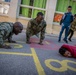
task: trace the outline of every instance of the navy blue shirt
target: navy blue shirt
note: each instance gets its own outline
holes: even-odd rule
[[[63,19],[64,19],[63,24],[67,26],[71,25],[70,24],[73,20],[73,16],[71,12],[68,12],[64,14]]]

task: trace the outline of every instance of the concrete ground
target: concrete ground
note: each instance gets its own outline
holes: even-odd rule
[[[58,49],[59,49],[61,45],[65,44],[65,43],[62,39],[61,43],[58,43],[58,35],[50,34],[46,34],[46,37],[43,43],[44,43],[44,45],[40,45],[38,44],[39,40],[40,39],[35,36],[31,37],[30,41],[33,42],[30,45],[25,43],[25,40],[26,36],[24,30],[22,33],[17,36],[14,35],[13,38],[13,40],[16,40],[17,42],[16,44],[12,43],[11,44],[7,43],[5,44],[11,45],[12,49],[0,49],[0,75],[76,75],[76,59],[74,58],[67,58],[62,56],[58,53]],[[73,42],[69,42],[70,45],[76,45],[76,39],[74,38],[73,37]]]

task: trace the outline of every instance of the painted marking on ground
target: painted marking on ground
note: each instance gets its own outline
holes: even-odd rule
[[[55,71],[59,72],[63,72],[68,70],[69,69],[76,72],[76,68],[72,67],[73,66],[68,65],[68,63],[72,63],[76,65],[76,62],[69,60],[63,60],[61,61],[53,59],[49,59],[45,60],[45,65],[49,68]],[[60,64],[62,66],[60,67],[56,67],[51,64],[51,62],[55,62]]]
[[[12,43],[6,43],[4,44],[14,46],[14,48],[22,48],[24,47],[20,44]]]
[[[30,47],[41,49],[46,50],[58,50],[59,48],[59,46],[49,40],[45,40],[43,41],[43,45],[36,44],[38,43],[35,41],[39,41],[39,39],[37,38],[31,38],[30,40],[31,42]]]
[[[31,49],[33,56],[34,61],[39,75],[46,75],[43,68],[42,67],[39,60],[35,51],[34,48],[31,48]]]
[[[67,60],[62,60],[62,61],[54,59],[46,59],[45,61],[45,65],[52,70],[59,72],[64,72],[68,70],[68,69],[76,72],[76,68],[73,66],[68,65],[68,63],[76,64],[76,62],[75,61]],[[42,66],[39,60],[34,48],[31,48],[31,52],[33,53],[28,54],[30,53],[26,53],[12,52],[0,52],[0,54],[13,55],[27,56],[32,56],[37,70],[38,71],[38,75],[46,75]],[[51,64],[53,62],[55,62],[60,64],[61,66],[60,67],[56,67]]]
[[[34,60],[36,68],[37,68],[38,74],[39,75],[46,75],[42,66],[41,65],[41,64],[38,58],[34,48],[31,48],[31,52],[33,53],[27,54],[29,53],[25,53],[13,52],[0,52],[0,54],[12,55],[16,55],[27,56],[32,56]]]
[[[32,54],[25,53],[13,52],[1,52],[0,50],[0,54],[4,54],[11,55],[16,55],[27,56],[32,56]]]
[[[58,50],[59,48],[60,47],[55,44],[56,43],[50,42],[50,40],[45,40],[43,41],[43,45],[39,45],[38,42],[39,40],[36,38],[31,38],[30,42],[31,41],[30,47],[35,48],[46,50]],[[12,46],[14,48],[23,48],[23,45],[21,44],[26,44],[26,43],[21,41],[17,41],[17,43],[5,43],[8,45]],[[18,43],[20,44],[17,44]]]
[[[26,44],[26,42],[20,41],[16,41],[17,43]]]
[[[46,41],[45,42],[48,46],[50,43]]]

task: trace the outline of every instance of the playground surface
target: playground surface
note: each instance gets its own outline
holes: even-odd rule
[[[58,38],[57,36],[53,36],[53,34],[49,35],[46,34],[46,37],[43,43],[45,45],[40,45],[38,44],[39,40],[40,39],[35,36],[31,37],[30,42],[31,40],[31,44],[26,44],[25,42],[26,38],[25,40],[26,37],[25,32],[23,32],[17,36],[14,35],[13,37],[14,38],[12,39],[17,41],[17,43],[5,43],[8,44],[12,46],[12,49],[0,49],[0,75],[76,75],[76,59],[74,58],[67,58],[62,56],[58,53],[58,49],[62,46],[60,45],[67,44],[62,40],[59,44],[58,42]],[[76,45],[76,39],[74,38],[73,37],[73,42],[69,42],[70,45]]]

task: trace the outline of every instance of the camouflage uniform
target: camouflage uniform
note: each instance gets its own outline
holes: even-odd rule
[[[47,23],[43,20],[39,25],[36,21],[36,19],[31,19],[28,23],[26,31],[26,42],[29,42],[31,36],[38,34],[40,31],[40,41],[41,41],[45,38],[45,34],[46,24]]]
[[[70,28],[71,30],[76,31],[76,19],[74,19],[74,20],[71,24]]]
[[[0,45],[1,47],[4,43],[4,39],[5,40],[8,38],[12,38],[13,32],[12,34],[13,28],[13,23],[5,22],[1,22],[0,25]]]
[[[76,17],[71,24],[70,27],[68,34],[69,37],[68,38],[69,41],[73,41],[70,39],[73,37],[74,33],[75,30],[76,32]]]

